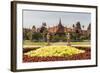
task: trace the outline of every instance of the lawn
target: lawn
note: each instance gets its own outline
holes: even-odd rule
[[[47,44],[47,42],[33,42],[29,40],[24,40],[23,43],[23,45],[38,45],[42,46]]]
[[[90,45],[90,42],[71,42],[72,45]]]
[[[33,42],[29,40],[24,40],[23,43],[23,45],[27,45],[40,46],[46,46],[47,44],[47,42]],[[71,42],[71,45],[90,45],[90,42],[86,41],[82,42]],[[67,45],[67,42],[50,42],[50,45]]]

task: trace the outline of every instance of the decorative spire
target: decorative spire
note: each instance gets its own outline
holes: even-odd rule
[[[61,20],[61,19],[60,17],[59,24],[60,25],[62,25]]]

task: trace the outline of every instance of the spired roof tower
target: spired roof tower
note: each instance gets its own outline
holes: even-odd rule
[[[58,35],[61,36],[65,35],[65,34],[67,31],[67,27],[64,27],[62,23],[61,18],[60,18],[58,23],[57,26],[50,27],[48,30],[49,32],[50,33],[54,35]]]
[[[60,17],[59,23],[57,27],[57,31],[56,32],[60,34],[60,33],[64,33],[64,26],[62,24],[61,19]]]
[[[62,26],[61,19],[60,17],[59,24],[57,25]]]

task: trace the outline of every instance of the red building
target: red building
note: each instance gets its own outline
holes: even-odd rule
[[[61,21],[61,19],[60,19],[58,24],[59,25],[48,28],[48,32],[51,34],[56,35],[60,35],[58,36],[64,35],[69,32],[72,32],[72,29],[70,28],[64,27]]]

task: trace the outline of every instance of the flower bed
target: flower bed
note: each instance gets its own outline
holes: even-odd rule
[[[64,48],[58,47],[60,48],[56,47],[59,48],[57,50],[53,48],[53,50],[49,48],[48,49],[44,48],[45,49],[41,48],[34,51],[29,51],[31,52],[24,53],[23,58],[23,62],[35,62],[50,61],[57,61],[72,60],[78,60],[91,59],[91,55],[90,52],[91,54],[91,49],[89,48],[84,47],[86,48],[82,48],[80,47],[82,50],[72,47],[62,47]],[[53,51],[53,55],[52,53],[48,54],[49,53],[45,54],[48,50],[50,53],[50,50]],[[40,52],[44,51],[44,54]],[[57,52],[55,55],[55,50]],[[46,49],[46,51],[43,50]],[[65,51],[64,52],[64,53],[61,52]],[[69,54],[67,53],[70,52]],[[33,52],[33,56],[32,54]]]

